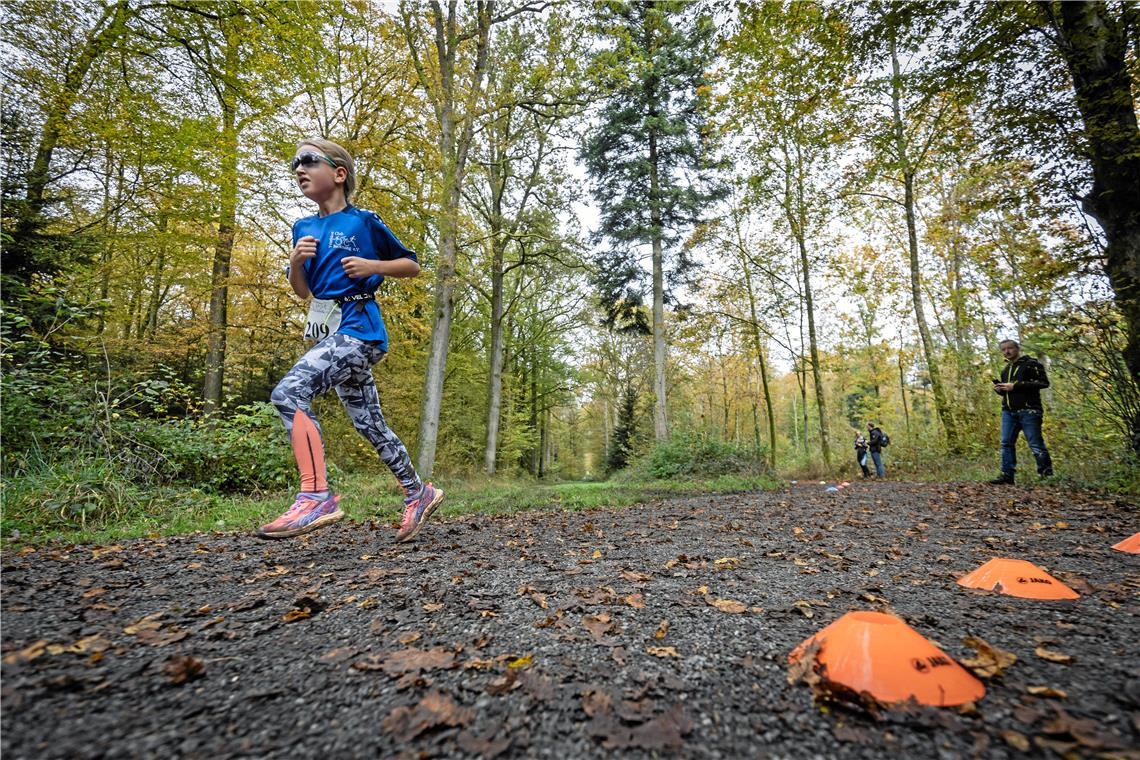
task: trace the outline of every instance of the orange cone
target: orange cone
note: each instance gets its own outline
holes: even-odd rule
[[[903,702],[913,697],[920,704],[935,706],[951,706],[979,700],[986,692],[981,682],[928,640],[897,617],[880,612],[856,611],[846,614],[800,644],[789,656],[790,664],[798,661],[813,641],[821,641],[816,660],[825,668],[824,677],[859,692],[865,691],[884,703]]]
[[[1119,551],[1136,554],[1140,554],[1140,533],[1137,533],[1132,536],[1117,543],[1112,548]]]
[[[1044,600],[1077,599],[1079,595],[1063,583],[1032,563],[1022,560],[995,558],[958,580],[958,584],[965,587],[995,591],[1005,594],[1024,598]]]

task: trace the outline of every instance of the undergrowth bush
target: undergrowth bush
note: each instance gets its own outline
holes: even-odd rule
[[[768,473],[765,449],[752,446],[743,446],[698,434],[680,433],[654,445],[652,449],[635,463],[630,474],[660,480],[689,476],[705,478],[731,474],[759,475]]]

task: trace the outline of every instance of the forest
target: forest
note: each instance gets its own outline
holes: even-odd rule
[[[345,146],[357,162],[355,205],[375,212],[421,262],[419,278],[385,281],[377,295],[391,336],[391,353],[374,370],[385,416],[426,478],[520,491],[541,484],[703,481],[718,476],[855,479],[853,439],[872,422],[888,432],[887,477],[985,480],[998,472],[1000,401],[990,386],[1005,364],[998,341],[1014,339],[1049,371],[1044,430],[1061,483],[1127,493],[1140,491],[1140,135],[1137,125],[1140,6],[1129,2],[663,2],[255,0],[30,0],[3,4],[2,451],[5,537],[199,510],[208,499],[283,497],[297,477],[270,391],[308,346],[302,334],[306,307],[286,282],[292,221],[315,212],[288,167],[300,140],[322,136]],[[317,404],[334,478],[360,478],[393,495],[397,486],[330,395]]]

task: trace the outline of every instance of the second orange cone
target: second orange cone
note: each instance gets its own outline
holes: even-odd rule
[[[982,589],[1024,598],[1044,600],[1066,600],[1077,599],[1079,595],[1063,583],[1032,563],[1022,560],[995,558],[959,579],[958,584],[965,587]]]
[[[817,657],[826,678],[860,692],[866,691],[880,701],[888,703],[903,702],[913,697],[920,705],[951,706],[979,700],[986,692],[981,682],[932,643],[897,617],[880,612],[856,611],[846,614],[800,644],[788,657],[790,663],[798,661],[812,642],[818,640],[821,644]]]
[[[1140,533],[1137,533],[1132,536],[1121,541],[1113,546],[1113,549],[1123,552],[1136,554],[1140,554]]]

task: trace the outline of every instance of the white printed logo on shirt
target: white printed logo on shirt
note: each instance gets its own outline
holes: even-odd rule
[[[354,253],[359,252],[359,248],[355,240],[355,235],[349,236],[339,231],[332,231],[330,241],[330,249],[336,249],[349,251]]]

